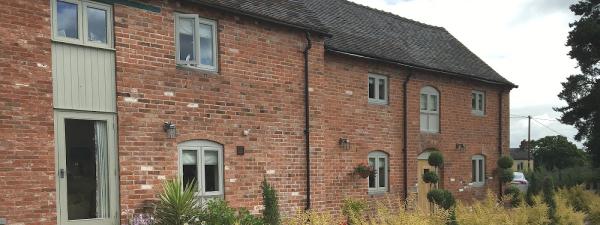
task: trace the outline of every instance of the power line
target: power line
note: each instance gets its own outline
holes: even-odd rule
[[[578,141],[574,139],[567,135],[565,135],[553,129],[537,120],[538,119],[533,118],[534,122],[535,122],[547,129],[557,134],[565,137],[571,141],[575,142],[579,142]]]

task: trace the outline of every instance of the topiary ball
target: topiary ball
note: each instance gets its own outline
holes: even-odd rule
[[[434,203],[439,206],[445,209],[449,209],[453,206],[455,205],[455,199],[451,192],[447,190],[441,189],[433,189],[427,193],[427,198],[429,202]]]
[[[511,182],[513,179],[513,173],[512,169],[503,169],[499,168],[499,177],[502,182],[505,183]]]
[[[498,167],[505,169],[512,168],[513,164],[513,159],[511,157],[507,156],[502,156],[504,157],[499,158],[497,162]]]
[[[439,179],[439,177],[436,173],[431,171],[428,171],[424,173],[422,178],[425,183],[438,183]]]
[[[429,165],[437,167],[440,167],[443,163],[444,160],[443,157],[442,153],[438,151],[434,151],[430,153],[428,160]]]

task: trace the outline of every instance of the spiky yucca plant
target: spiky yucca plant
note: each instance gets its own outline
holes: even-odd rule
[[[198,200],[195,195],[196,185],[188,185],[184,188],[179,179],[163,182],[163,190],[159,197],[159,201],[156,206],[155,215],[156,221],[155,225],[176,225],[193,224],[199,220],[198,216],[200,215],[201,211],[198,202]]]

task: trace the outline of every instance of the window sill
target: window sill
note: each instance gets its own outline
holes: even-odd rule
[[[470,186],[473,188],[481,188],[485,186],[485,183],[474,183]]]
[[[420,133],[426,135],[438,135],[441,133],[438,131],[430,131],[420,130]]]
[[[485,117],[485,113],[476,111],[473,111],[470,113],[474,116],[481,117]]]
[[[371,196],[379,196],[384,195],[388,193],[388,191],[378,191],[372,190],[374,191],[368,191],[368,195]]]
[[[178,69],[185,70],[197,73],[200,73],[204,75],[219,75],[219,73],[218,71],[210,70],[198,67],[191,66],[179,64],[176,64],[176,68]]]
[[[92,45],[80,43],[79,41],[71,41],[59,39],[52,39],[52,42],[57,43],[66,44],[70,45],[86,47],[91,48],[102,49],[112,51],[116,51],[116,49],[111,47],[104,46],[98,45]]]
[[[388,102],[387,101],[379,100],[370,99],[369,98],[368,103],[372,105],[376,105],[387,106],[388,104]]]

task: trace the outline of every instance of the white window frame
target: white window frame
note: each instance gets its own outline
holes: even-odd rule
[[[485,115],[485,113],[486,97],[485,92],[481,91],[473,90],[471,96],[472,97],[471,100],[472,114],[475,115],[481,116]],[[475,100],[475,108],[473,108],[473,100]],[[479,101],[481,98],[481,104],[480,106]],[[475,99],[472,98],[475,97]]]
[[[53,41],[68,43],[72,44],[83,45],[100,48],[112,48],[113,44],[113,27],[112,6],[98,2],[82,0],[60,0],[60,1],[68,3],[76,4],[77,8],[78,38],[69,38],[58,35],[58,22],[57,3],[59,0],[51,0],[52,8],[52,37]],[[92,42],[88,40],[87,11],[88,7],[104,10],[106,11],[106,16],[107,42],[105,43]]]
[[[218,72],[218,43],[217,22],[213,20],[208,19],[199,17],[197,14],[191,14],[175,13],[175,33],[176,53],[175,58],[177,65],[182,66],[201,69],[214,72]],[[195,60],[190,63],[179,59],[180,52],[179,33],[178,28],[179,18],[193,19],[195,24],[194,37],[194,52]],[[198,33],[200,29],[200,24],[203,24],[211,26],[212,40],[212,48],[213,65],[205,65],[201,64],[200,49],[200,34]]]
[[[426,133],[439,133],[440,127],[440,95],[439,91],[434,88],[430,86],[424,86],[420,91],[419,98],[420,120],[420,131]],[[435,96],[437,100],[436,101],[435,109],[429,108],[429,103],[431,96]],[[422,95],[425,95],[426,102],[425,105],[425,110],[421,106],[422,103],[421,100]],[[437,126],[434,127],[430,126],[431,120],[437,120]],[[427,120],[427,124],[422,124],[423,120]]]
[[[368,187],[368,193],[371,194],[379,194],[388,192],[389,188],[389,158],[387,154],[383,152],[379,151],[373,151],[368,154],[368,160],[369,162],[371,158],[375,159],[375,163],[374,167],[375,171],[374,177],[375,175],[375,186],[374,188]],[[378,171],[380,160],[380,159],[384,159],[385,163],[385,167],[384,169],[385,173],[384,177],[385,181],[385,186],[379,186],[379,181],[381,174],[380,175]]]
[[[480,187],[484,185],[486,180],[485,173],[486,168],[485,157],[482,155],[473,155],[471,159],[471,167],[473,167],[473,161],[475,161],[475,168],[471,168],[471,181],[473,186],[476,187]],[[478,168],[482,168],[483,171],[479,171],[481,170]],[[475,171],[475,174],[473,174],[473,171]],[[481,166],[478,164],[482,164]]]
[[[196,162],[198,177],[199,181],[196,181],[197,187],[198,188],[196,194],[199,197],[208,199],[212,198],[221,197],[221,199],[224,194],[224,170],[223,147],[215,142],[200,140],[202,141],[190,141],[182,143],[178,145],[179,162],[178,175],[181,181],[181,185],[183,185],[183,151],[196,151],[197,163]],[[206,178],[204,176],[204,151],[218,151],[218,157],[219,191],[208,192],[204,191],[205,182]]]
[[[367,86],[367,94],[369,102],[369,103],[378,104],[388,104],[389,88],[388,78],[387,76],[369,73],[368,75]],[[369,81],[372,77],[375,80],[374,85],[374,98],[369,97]],[[385,94],[384,99],[380,99],[379,92],[379,84],[380,80],[384,80],[384,92]]]

